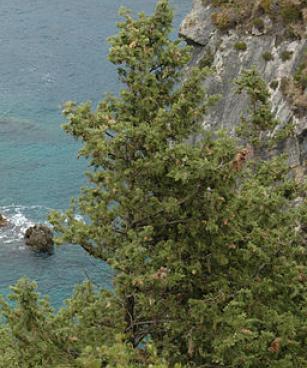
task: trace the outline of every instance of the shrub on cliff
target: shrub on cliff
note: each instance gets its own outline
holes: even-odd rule
[[[241,145],[224,132],[211,133],[202,129],[202,117],[211,101],[202,89],[202,82],[208,72],[206,68],[185,70],[190,50],[169,39],[173,14],[166,0],[159,0],[154,16],[133,19],[127,11],[123,11],[124,21],[119,24],[119,34],[111,39],[110,59],[118,68],[118,74],[125,87],[118,97],[108,96],[94,112],[89,104],[67,103],[64,112],[68,120],[65,130],[84,143],[79,154],[89,159],[92,169],[88,174],[89,184],[65,214],[53,213],[50,219],[59,234],[58,243],[80,244],[87,252],[112,266],[115,271],[113,292],[94,292],[89,284],[81,287],[66,307],[55,316],[46,302],[39,302],[32,286],[24,282],[14,289],[15,309],[2,302],[6,324],[0,335],[5,345],[3,363],[9,354],[17,366],[27,367],[162,367],[180,365],[193,367],[293,367],[300,368],[306,365],[306,309],[304,249],[300,226],[306,214],[300,206],[295,207],[290,203],[303,189],[287,175],[287,168],[280,158],[264,161],[253,159],[253,144],[258,150],[263,134],[270,138],[277,124],[268,108],[269,94],[264,83],[253,71],[244,73],[237,83],[240,93],[248,93],[252,102],[251,116],[244,116],[242,135],[248,140],[247,128],[253,129],[251,145]],[[76,213],[83,215],[87,222],[79,221]],[[193,146],[190,137],[195,137]]]
[[[216,8],[214,13],[212,15],[212,22],[222,31],[227,31],[238,26],[242,29],[242,27],[252,32],[252,26],[256,26],[259,30],[264,31],[264,26],[263,15],[268,16],[274,23],[283,25],[285,29],[284,33],[284,37],[289,38],[303,38],[305,33],[304,12],[306,9],[306,0],[282,0],[278,1],[268,0],[260,0],[256,1],[250,0],[202,0],[203,6],[211,5]]]

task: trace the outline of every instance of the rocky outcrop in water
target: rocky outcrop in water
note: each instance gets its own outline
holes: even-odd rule
[[[287,35],[282,24],[274,23],[268,15],[261,13],[250,16],[252,20],[246,27],[242,26],[243,22],[233,25],[227,25],[226,29],[219,29],[214,20],[224,20],[225,13],[218,18],[216,15],[220,9],[212,6],[212,1],[194,0],[192,11],[184,20],[180,29],[180,35],[190,44],[194,46],[192,65],[209,66],[215,69],[216,73],[204,83],[209,94],[221,94],[221,99],[204,120],[204,126],[213,129],[225,128],[233,133],[240,120],[240,115],[247,111],[248,101],[246,96],[237,95],[233,83],[242,70],[255,66],[268,83],[272,96],[272,106],[282,125],[291,121],[295,124],[295,136],[285,142],[281,149],[288,154],[290,166],[297,177],[301,179],[305,176],[307,164],[307,82],[307,44],[305,35]],[[302,28],[306,22],[306,18],[297,25],[298,32],[302,32]],[[257,0],[252,7],[253,11],[257,12]],[[298,85],[297,80],[300,76],[302,84]]]
[[[28,245],[33,250],[37,252],[43,252],[51,254],[53,250],[54,243],[53,238],[53,234],[49,227],[45,225],[37,224],[39,225],[35,225],[32,227],[28,228],[26,232],[24,237],[26,245]]]
[[[7,226],[9,222],[8,221],[4,216],[0,214],[0,229],[1,227],[5,227]]]

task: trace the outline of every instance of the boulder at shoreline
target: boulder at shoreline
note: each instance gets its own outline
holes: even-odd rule
[[[7,226],[9,222],[8,221],[4,216],[0,214],[0,228],[3,227]]]
[[[37,224],[32,227],[28,228],[26,232],[24,237],[25,241],[25,244],[30,247],[35,251],[38,252],[43,252],[51,254],[53,250],[54,243],[53,238],[53,234],[49,227],[45,225],[39,224]]]

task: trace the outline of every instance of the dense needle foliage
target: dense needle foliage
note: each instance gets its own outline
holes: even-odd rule
[[[303,194],[303,188],[291,178],[282,157],[262,160],[254,154],[260,150],[262,138],[272,137],[277,124],[269,108],[269,93],[265,84],[254,70],[244,72],[237,82],[238,93],[249,93],[252,106],[249,116],[242,117],[242,133],[244,145],[223,132],[210,133],[202,129],[202,117],[211,101],[202,89],[202,82],[210,70],[185,69],[191,50],[169,39],[172,21],[172,12],[166,0],[159,0],[153,17],[140,14],[136,20],[123,10],[124,21],[119,24],[119,34],[111,38],[110,61],[118,66],[118,73],[124,87],[119,96],[107,96],[94,111],[88,103],[78,106],[72,102],[67,104],[64,112],[68,121],[64,129],[84,144],[79,154],[89,159],[92,169],[87,175],[89,184],[65,214],[53,213],[50,220],[59,234],[58,243],[80,244],[88,253],[112,266],[115,271],[113,292],[93,291],[91,284],[80,286],[68,304],[55,314],[47,302],[38,299],[34,285],[22,279],[13,290],[14,307],[2,302],[4,324],[0,331],[0,367],[168,367],[258,367],[301,368],[306,366],[306,258],[302,229],[306,221],[305,203],[294,206],[293,200]],[[79,220],[76,214],[83,214],[85,222]],[[194,145],[190,144],[191,137],[196,137]]]

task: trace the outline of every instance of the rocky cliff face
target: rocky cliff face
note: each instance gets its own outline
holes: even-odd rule
[[[307,63],[306,59],[307,45],[305,34],[298,37],[283,37],[283,24],[276,25],[266,14],[262,14],[258,21],[253,23],[248,27],[243,28],[241,24],[221,30],[214,22],[214,16],[219,8],[212,6],[212,1],[194,0],[192,11],[184,20],[181,26],[180,33],[188,43],[194,46],[192,65],[212,66],[217,72],[205,82],[207,90],[210,94],[220,94],[221,98],[219,102],[205,119],[204,125],[212,129],[225,128],[233,132],[240,119],[240,114],[246,112],[248,105],[247,97],[235,94],[234,81],[242,70],[255,66],[270,86],[272,97],[272,106],[282,125],[292,120],[295,125],[295,137],[285,142],[283,149],[289,154],[289,164],[298,178],[303,179],[307,171],[307,102],[306,77]],[[299,72],[302,84],[298,85],[297,81]],[[305,18],[301,23],[300,29],[306,25]]]

